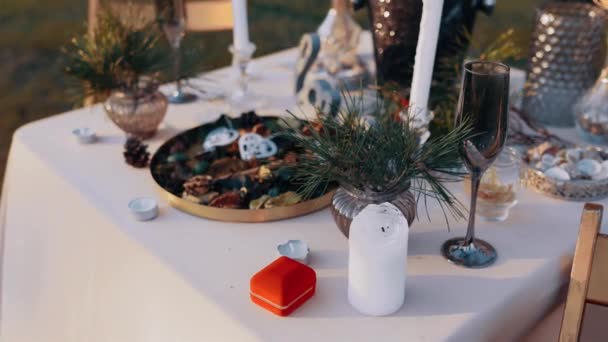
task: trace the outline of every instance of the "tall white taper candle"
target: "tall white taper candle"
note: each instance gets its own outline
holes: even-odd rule
[[[232,0],[232,10],[234,22],[233,33],[233,45],[236,50],[243,50],[247,49],[250,44],[249,37],[248,25],[247,10],[247,0]]]
[[[443,0],[423,0],[423,7],[414,65],[413,77],[411,87],[410,104],[420,110],[426,111],[428,108],[428,103],[438,38],[441,21],[443,5]]]
[[[364,208],[352,221],[349,233],[348,290],[348,299],[351,305],[361,313],[376,316],[388,315],[397,311],[403,304],[405,296],[406,271],[407,267],[408,222],[400,210],[390,203],[383,203],[379,205],[371,204]]]

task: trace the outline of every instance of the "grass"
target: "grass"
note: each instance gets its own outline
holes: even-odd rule
[[[3,0],[0,12],[0,73],[0,116],[0,179],[2,179],[11,137],[16,128],[28,122],[66,111],[76,106],[66,96],[64,88],[68,82],[62,72],[60,49],[75,33],[84,31],[86,16],[86,0]],[[250,19],[251,37],[258,47],[256,55],[263,55],[296,45],[303,33],[315,30],[324,18],[330,1],[324,0],[290,1],[280,0],[256,0],[250,2]],[[489,40],[508,27],[515,26],[520,33],[520,45],[527,51],[529,33],[532,28],[534,9],[541,0],[498,1],[498,8],[491,20],[480,14],[474,36],[480,41]],[[194,34],[187,37],[186,44],[202,46],[205,52],[198,68],[201,72],[229,64],[230,58],[227,48],[231,40],[231,32]],[[366,14],[362,10],[356,18],[366,27]]]

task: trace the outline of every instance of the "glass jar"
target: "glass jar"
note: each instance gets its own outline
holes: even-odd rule
[[[605,68],[593,87],[589,90],[576,106],[576,121],[577,127],[584,139],[592,143],[599,144],[603,144],[608,142],[608,106],[605,104],[608,103],[608,68]]]
[[[136,92],[125,91],[121,90],[114,90],[103,105],[104,110],[112,121],[122,130],[126,133],[144,139],[152,137],[156,132],[166,113],[168,105],[168,99],[155,87],[141,88]]]
[[[521,157],[519,152],[513,147],[505,147],[491,167],[486,171],[482,177],[478,193],[476,215],[487,221],[502,221],[506,220],[509,214],[509,210],[517,204],[517,194],[519,190],[521,181]],[[465,191],[470,195],[470,178],[468,177],[464,181]]]
[[[385,202],[389,202],[395,206],[403,213],[411,227],[416,215],[416,200],[409,188],[409,184],[404,187],[397,187],[383,192],[371,191],[365,191],[344,185],[340,186],[333,196],[330,208],[333,218],[341,232],[348,238],[350,225],[354,217],[369,204],[380,204]]]

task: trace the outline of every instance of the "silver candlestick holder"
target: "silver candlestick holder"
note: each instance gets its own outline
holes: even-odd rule
[[[258,108],[260,104],[260,98],[254,95],[249,88],[249,84],[250,76],[248,71],[248,67],[256,48],[255,44],[250,42],[245,46],[237,49],[234,45],[230,45],[229,50],[233,56],[232,61],[232,66],[236,75],[236,87],[233,88],[229,97],[230,106],[232,111],[236,114]]]

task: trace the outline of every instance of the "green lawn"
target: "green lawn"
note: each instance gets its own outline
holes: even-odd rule
[[[59,49],[75,33],[83,31],[86,17],[86,0],[2,0],[0,7],[0,100],[1,115],[0,126],[0,180],[3,173],[11,136],[16,128],[28,122],[68,110],[75,106],[65,95],[66,80],[62,72]],[[250,5],[250,17],[251,37],[258,47],[257,54],[262,55],[296,45],[302,33],[315,30],[322,20],[329,4],[330,0],[289,1],[283,0],[251,0]],[[498,0],[498,7],[491,20],[480,14],[474,37],[481,41],[488,40],[509,27],[517,28],[521,46],[526,50],[533,20],[534,9],[541,0],[516,0],[504,1]],[[231,32],[199,34],[187,38],[187,44],[203,46],[204,55],[197,68],[202,71],[212,69],[229,63],[230,58],[227,48],[231,39]],[[358,13],[357,18],[365,26],[366,13]]]

